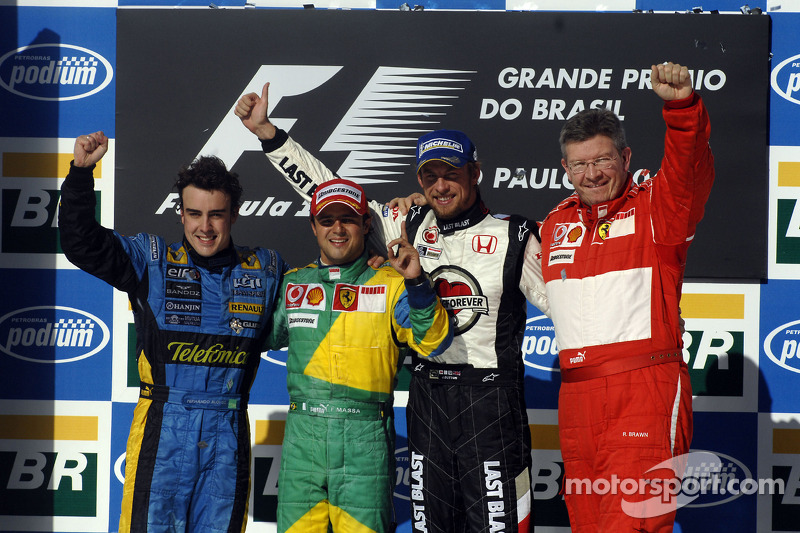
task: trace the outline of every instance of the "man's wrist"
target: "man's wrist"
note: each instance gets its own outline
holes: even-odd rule
[[[257,128],[256,134],[259,140],[263,141],[267,141],[271,140],[275,137],[277,129],[272,123],[268,123],[265,125]]]
[[[409,279],[405,279],[405,285],[415,287],[425,284],[430,284],[431,280],[429,276],[423,271],[420,275],[414,278]]]

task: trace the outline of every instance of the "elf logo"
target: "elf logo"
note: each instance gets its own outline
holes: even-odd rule
[[[109,85],[113,77],[113,70],[109,61],[96,52],[79,46],[56,43],[48,43],[25,46],[11,51],[0,57],[0,85],[8,91],[16,95],[36,100],[51,101],[65,101],[78,99],[90,96],[102,90]]]
[[[0,318],[0,351],[15,358],[34,363],[62,363],[73,362],[93,356],[104,348],[110,340],[110,334],[108,326],[94,315],[78,309],[61,306],[36,306],[15,310]]]
[[[766,336],[763,347],[766,354],[774,363],[783,368],[792,372],[800,373],[800,353],[797,346],[800,342],[800,319],[777,327]]]

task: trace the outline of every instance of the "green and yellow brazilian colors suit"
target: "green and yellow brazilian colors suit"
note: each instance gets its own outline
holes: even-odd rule
[[[363,256],[351,264],[337,267],[325,267],[314,264],[287,272],[268,341],[268,348],[289,347],[287,363],[287,384],[291,402],[283,445],[278,490],[278,532],[326,532],[330,521],[335,531],[386,532],[392,520],[392,497],[394,486],[394,431],[392,409],[393,394],[401,349],[407,346],[424,356],[437,356],[448,347],[452,339],[447,314],[429,283],[407,287],[404,278],[388,265],[373,270]]]

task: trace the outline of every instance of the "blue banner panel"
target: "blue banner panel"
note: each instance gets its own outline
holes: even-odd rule
[[[753,436],[757,434],[757,413],[694,413],[694,435],[691,446],[691,453],[687,457],[687,468],[682,481],[680,502],[685,504],[678,510],[675,530],[685,533],[710,533],[749,532],[756,531],[756,495],[743,492],[757,476],[756,461],[756,438],[743,438],[743,435]],[[699,452],[709,452],[717,457],[712,462],[697,460]]]
[[[398,9],[404,3],[408,4],[412,10],[416,5],[428,10],[446,9],[453,10],[506,10],[506,0],[410,0],[406,1],[400,0],[376,0],[376,9]],[[313,1],[308,2],[313,4]]]
[[[800,13],[776,13],[771,15],[773,25],[772,40],[770,119],[770,144],[776,146],[800,146],[800,130],[796,127],[800,118],[800,36],[796,30],[800,25]]]
[[[250,404],[288,405],[289,399],[287,388],[287,373],[286,368],[287,350],[265,352],[261,354],[261,360],[257,374],[250,391]]]
[[[797,392],[800,381],[800,352],[797,347],[800,343],[800,302],[797,297],[800,292],[800,281],[790,281],[770,280],[767,284],[762,285],[760,326],[762,350],[759,364],[761,375],[759,390],[759,412],[800,412],[800,396]]]
[[[127,441],[131,426],[135,404],[115,402],[112,406],[112,414],[110,455],[109,490],[109,500],[108,504],[109,514],[108,531],[118,531],[119,521],[121,512],[122,492],[126,465],[125,456]]]
[[[525,396],[526,404],[529,409],[558,409],[558,393],[561,382],[558,359],[558,350],[555,339],[554,327],[551,320],[528,302],[528,315],[522,347],[523,361],[525,365]]]
[[[14,399],[69,400],[111,400],[111,366],[112,287],[96,278],[77,270],[20,270],[4,269],[2,273],[5,295],[0,301],[0,359],[3,369],[0,375],[0,398]]]
[[[75,137],[83,133],[85,129],[104,130],[107,135],[114,138],[116,45],[116,10],[109,8],[88,8],[0,7],[0,116],[4,117],[0,124],[0,137]]]

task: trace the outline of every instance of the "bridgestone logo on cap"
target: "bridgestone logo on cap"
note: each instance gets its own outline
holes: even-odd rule
[[[359,204],[361,203],[361,193],[358,189],[344,185],[336,185],[317,192],[317,204],[322,203],[324,199],[328,196],[336,194],[342,194],[351,197]]]
[[[438,138],[427,141],[423,144],[420,149],[420,154],[432,149],[445,148],[457,151],[463,154],[463,148],[461,144],[448,139]]]

